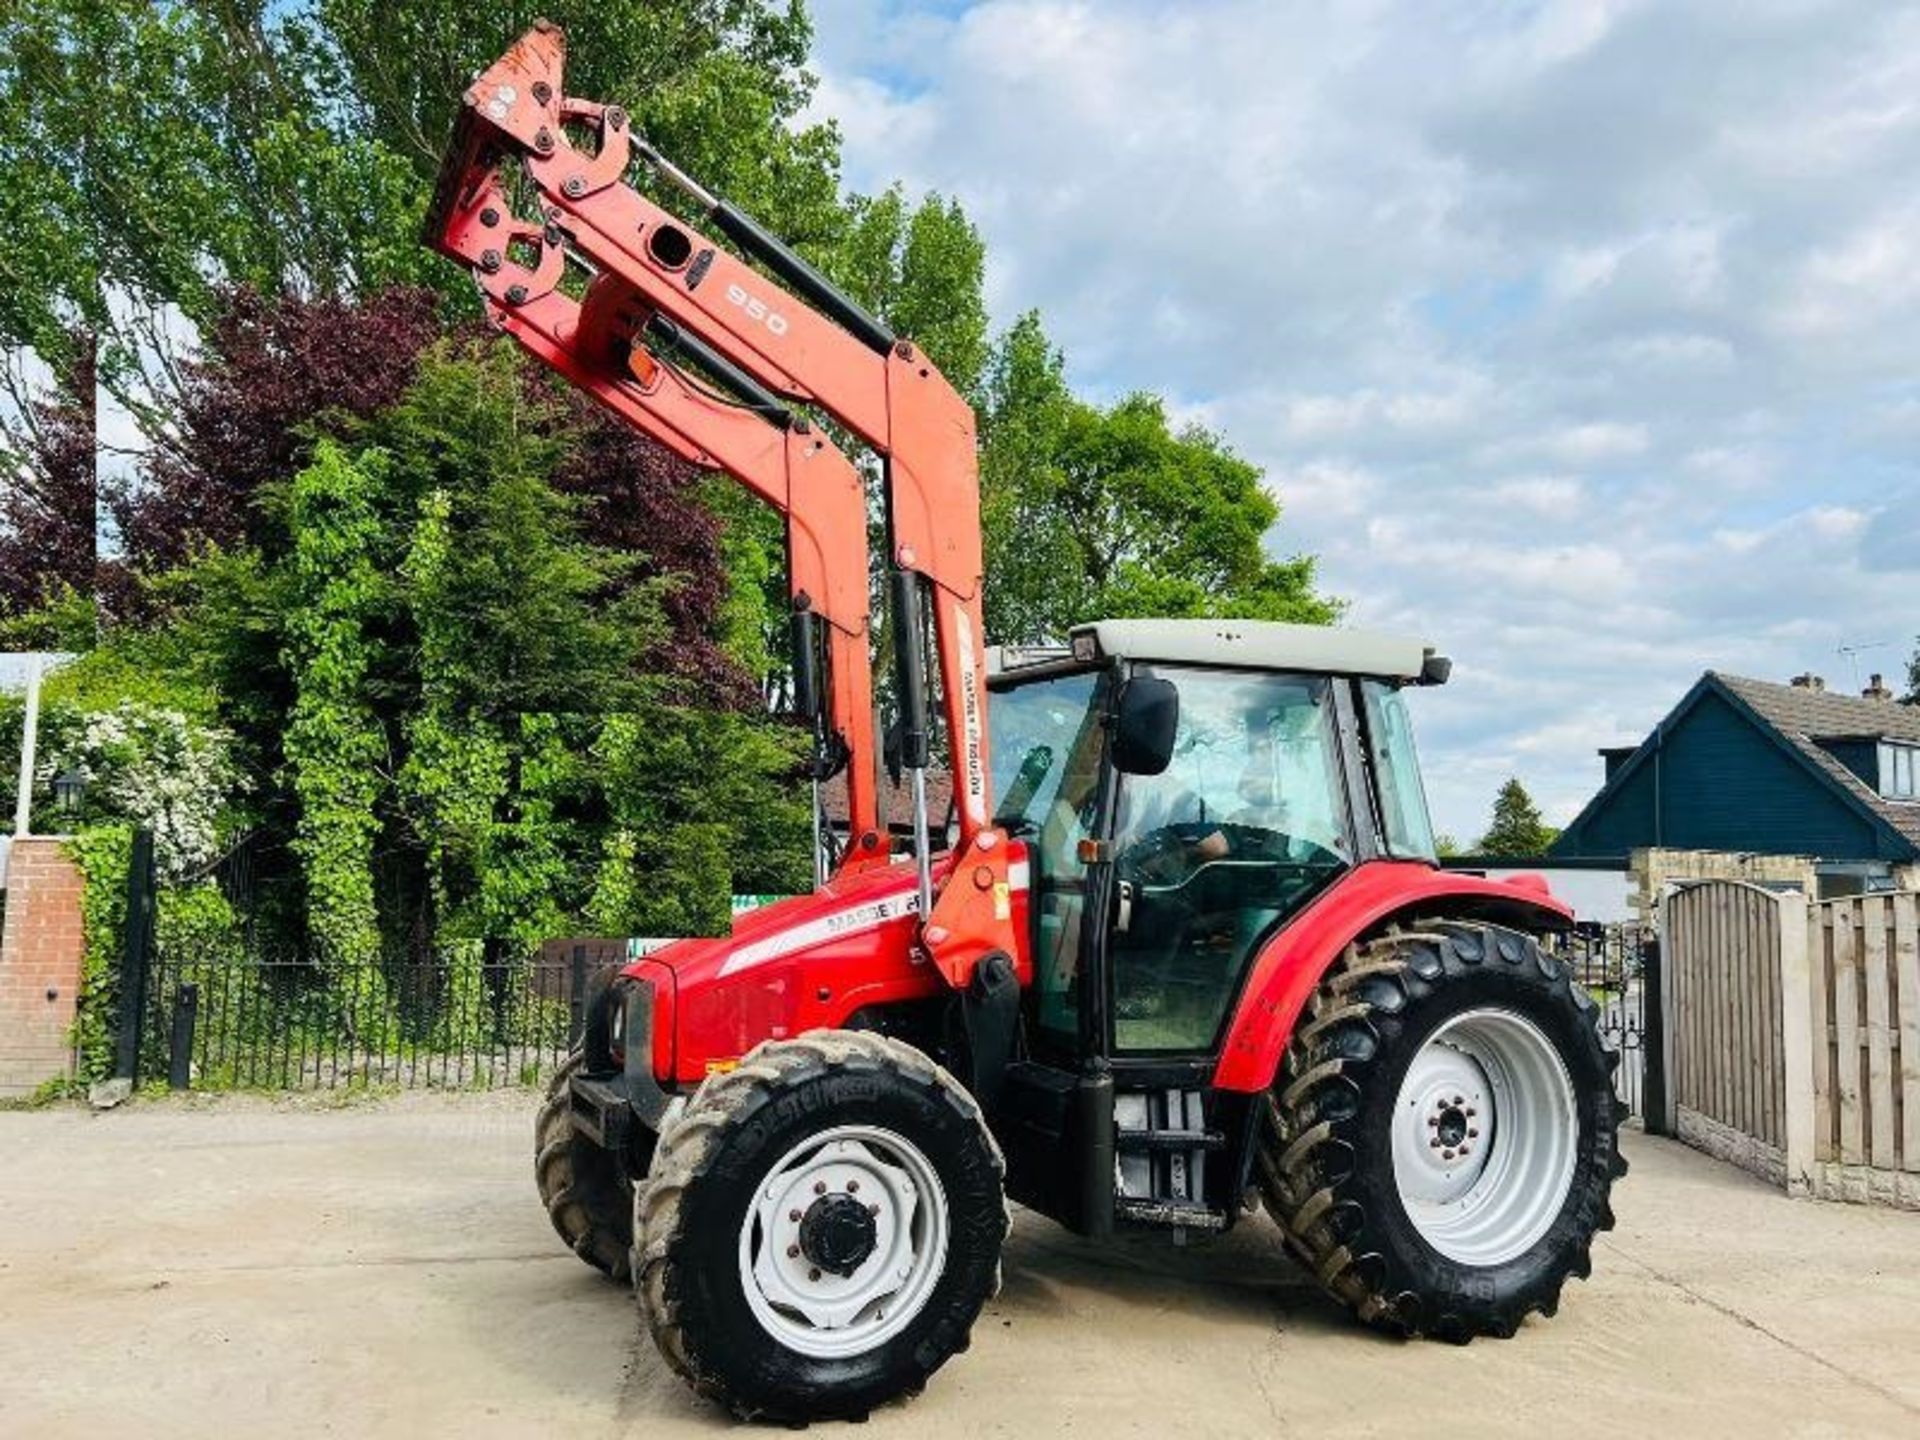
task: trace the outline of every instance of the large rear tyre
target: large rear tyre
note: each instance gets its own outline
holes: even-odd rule
[[[1566,967],[1526,934],[1488,925],[1433,921],[1356,946],[1330,971],[1301,1021],[1269,1101],[1258,1160],[1263,1197],[1292,1249],[1329,1292],[1379,1329],[1465,1342],[1481,1335],[1511,1336],[1530,1312],[1553,1315],[1568,1276],[1588,1277],[1593,1235],[1613,1226],[1610,1186],[1627,1168],[1616,1143],[1621,1108],[1611,1084],[1616,1060],[1600,1043],[1593,1000]]]
[[[759,1046],[733,1071],[708,1079],[662,1135],[648,1179],[637,1195],[637,1285],[645,1324],[668,1363],[698,1391],[741,1417],[791,1422],[864,1416],[876,1405],[918,1390],[951,1355],[965,1349],[978,1310],[998,1288],[1000,1248],[1008,1228],[1001,1155],[971,1094],[928,1057],[905,1044],[869,1032],[824,1031]]]
[[[554,1072],[536,1121],[536,1181],[543,1204],[558,1235],[578,1257],[613,1280],[626,1281],[630,1274],[633,1206],[632,1187],[616,1157],[574,1129],[569,1082],[582,1065],[583,1055],[577,1050]]]

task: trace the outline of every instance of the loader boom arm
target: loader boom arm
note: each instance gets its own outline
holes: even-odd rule
[[[982,956],[1016,950],[1007,913],[1008,846],[990,823],[979,490],[973,411],[933,364],[736,207],[702,189],[635,134],[621,108],[565,96],[563,32],[540,21],[467,89],[428,223],[428,243],[473,271],[494,322],[609,409],[693,463],[733,474],[787,518],[791,593],[828,623],[832,722],[845,745],[852,826],[848,864],[885,857],[877,835],[863,484],[850,462],[797,413],[817,406],[879,455],[883,476],[906,763],[923,798],[927,731],[919,654],[923,604],[930,610],[960,831],[949,882],[933,898],[924,799],[914,809],[925,949],[948,980],[964,985]],[[680,189],[717,230],[780,281],[713,243],[628,183],[636,163]],[[715,399],[671,361],[689,349],[740,403]],[[516,215],[511,198],[528,193],[536,213]],[[575,264],[588,275],[580,299],[568,276]]]

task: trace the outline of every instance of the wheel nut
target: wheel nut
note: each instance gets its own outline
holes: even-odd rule
[[[849,1194],[856,1193],[859,1189],[859,1183],[857,1179],[849,1179],[846,1189]]]
[[[1431,1138],[1429,1143],[1431,1148],[1440,1148],[1443,1142],[1436,1136]]]
[[[787,1248],[787,1254],[788,1258],[798,1258],[800,1254],[800,1247],[795,1243]]]
[[[1477,1110],[1473,1107],[1469,1106],[1465,1108],[1464,1113],[1469,1118],[1476,1116]]]
[[[1427,1122],[1430,1128],[1437,1128],[1440,1123],[1440,1117],[1437,1113],[1428,1117]]]
[[[877,1216],[880,1212],[880,1206],[876,1201],[867,1207],[870,1215]]]
[[[796,1208],[789,1211],[789,1220],[794,1223],[799,1223],[803,1217],[803,1213]]]
[[[1467,1132],[1468,1139],[1478,1138],[1480,1132],[1475,1128],[1470,1127]]]
[[[1457,1107],[1462,1106],[1465,1098],[1459,1095],[1455,1095],[1452,1100],[1452,1104]]]
[[[824,1195],[826,1191],[827,1187],[824,1181],[816,1181],[813,1187],[815,1195]]]
[[[1445,1149],[1442,1153],[1442,1158],[1449,1161],[1455,1157],[1455,1151],[1451,1149]]]
[[[816,1282],[820,1279],[821,1271],[817,1268],[810,1268],[808,1274],[809,1280]]]

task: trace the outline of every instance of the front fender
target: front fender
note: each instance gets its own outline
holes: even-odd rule
[[[1352,870],[1273,936],[1257,954],[1228,1029],[1213,1079],[1217,1088],[1244,1093],[1259,1093],[1271,1085],[1300,1013],[1330,967],[1351,944],[1398,916],[1472,918],[1523,928],[1561,930],[1571,926],[1574,913],[1534,876],[1497,881],[1405,861],[1372,861]]]

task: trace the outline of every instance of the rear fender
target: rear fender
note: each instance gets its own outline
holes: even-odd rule
[[[1348,946],[1402,919],[1443,917],[1482,920],[1531,931],[1564,930],[1573,923],[1573,910],[1552,895],[1540,877],[1522,876],[1496,881],[1405,861],[1373,861],[1350,872],[1277,933],[1257,954],[1225,1038],[1213,1082],[1218,1089],[1247,1093],[1261,1092],[1271,1085],[1300,1014],[1323,977]]]

